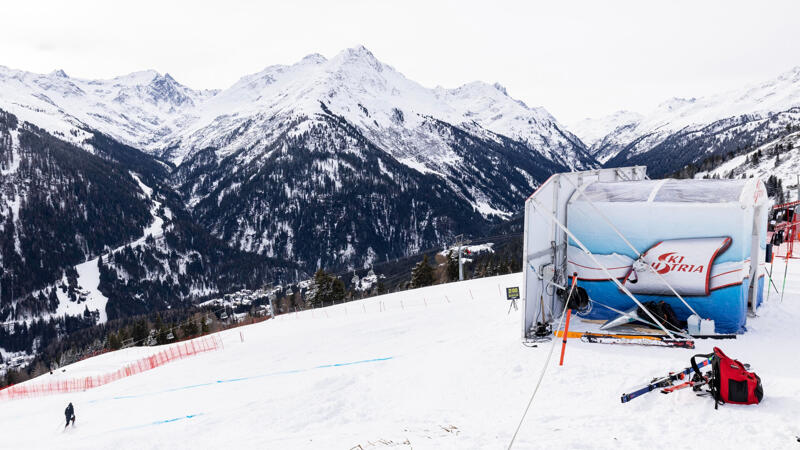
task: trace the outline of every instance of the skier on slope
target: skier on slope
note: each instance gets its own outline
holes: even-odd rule
[[[74,409],[72,403],[69,403],[69,404],[65,410],[66,421],[65,428],[66,430],[67,426],[69,426],[71,420],[74,427],[75,418]]]

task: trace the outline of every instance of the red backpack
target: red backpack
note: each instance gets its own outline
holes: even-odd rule
[[[763,397],[763,390],[760,377],[756,374],[747,370],[747,366],[739,361],[726,356],[719,348],[714,347],[714,353],[706,355],[695,355],[690,361],[696,373],[700,373],[694,357],[712,358],[712,369],[708,385],[715,400],[715,410],[720,403],[745,404],[758,404]]]

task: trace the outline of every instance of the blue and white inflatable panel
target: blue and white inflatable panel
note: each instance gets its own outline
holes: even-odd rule
[[[674,309],[679,319],[684,320],[692,313],[671,291],[677,291],[702,317],[716,320],[716,333],[735,333],[744,331],[748,307],[760,305],[762,294],[768,201],[765,186],[760,180],[752,178],[741,180],[652,180],[595,182],[574,190],[567,204],[566,226],[592,253],[597,261],[632,292],[640,302],[665,301]],[[580,314],[592,319],[610,319],[619,315],[603,305],[619,310],[627,310],[636,305],[571,238],[567,246],[566,278],[578,275],[578,285],[586,290],[593,302],[590,309]],[[640,258],[613,229],[617,230],[641,253]]]

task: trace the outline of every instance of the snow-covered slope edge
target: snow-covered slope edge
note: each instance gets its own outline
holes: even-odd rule
[[[388,447],[424,449],[506,448],[545,361],[550,343],[531,349],[520,345],[519,312],[508,313],[508,304],[501,295],[506,286],[520,286],[520,274],[424,288],[282,317],[222,334],[226,349],[172,364],[95,389],[68,395],[15,401],[12,408],[0,408],[0,421],[18,432],[6,435],[6,445],[69,448],[92,446],[121,448],[218,446],[308,448],[379,448]],[[602,448],[620,446],[672,449],[684,445],[687,435],[713,435],[722,446],[787,448],[796,443],[791,399],[800,396],[796,377],[800,361],[780,357],[786,352],[774,342],[792,345],[797,339],[792,332],[792,323],[800,318],[799,270],[789,268],[788,301],[768,303],[748,325],[748,333],[732,341],[699,341],[695,350],[590,344],[570,339],[563,367],[553,358],[516,442],[520,449],[558,446]],[[763,380],[766,395],[761,406],[721,405],[719,413],[731,416],[721,422],[707,420],[714,403],[684,390],[666,396],[654,392],[627,404],[619,404],[619,394],[654,377],[687,366],[690,355],[709,352],[718,345],[728,354],[750,364]],[[49,432],[41,427],[70,401],[76,406],[76,428],[63,433],[55,423]],[[563,433],[578,420],[582,423],[580,433]],[[91,360],[86,360],[77,374],[92,373]],[[270,433],[263,433],[265,423],[270,423]],[[774,272],[784,273],[779,262]],[[98,357],[97,366],[108,361]],[[667,428],[663,417],[671,417]]]

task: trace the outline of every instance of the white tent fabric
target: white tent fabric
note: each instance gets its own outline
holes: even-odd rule
[[[694,311],[703,317],[717,320],[719,332],[738,332],[743,330],[748,305],[754,308],[761,301],[757,287],[762,280],[760,267],[766,236],[767,195],[763,183],[757,179],[731,180],[648,180],[637,166],[599,175],[597,171],[558,174],[539,189],[526,204],[525,235],[526,277],[526,311],[524,329],[526,335],[535,323],[542,300],[550,300],[547,310],[558,310],[560,303],[553,289],[545,289],[554,282],[565,284],[573,273],[578,273],[579,284],[593,299],[619,309],[628,309],[634,300],[629,294],[635,294],[639,301],[666,301],[682,319]],[[548,216],[557,218],[589,253],[546,220]],[[609,318],[601,309],[593,309],[587,314],[597,318]],[[620,281],[628,292],[621,292]]]

